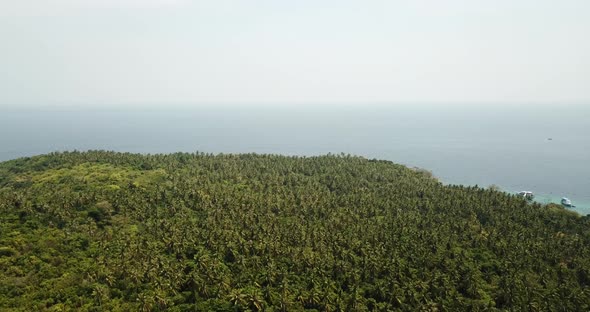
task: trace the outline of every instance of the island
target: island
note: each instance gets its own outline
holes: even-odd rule
[[[442,184],[427,171],[412,169],[392,162],[341,154],[310,157],[249,154],[209,154],[205,153],[137,154],[102,151],[73,151],[21,158],[0,163],[0,310],[21,311],[450,311],[507,310],[590,311],[590,219],[556,205],[543,205],[491,188]]]

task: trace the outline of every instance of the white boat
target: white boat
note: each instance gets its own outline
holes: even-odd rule
[[[528,191],[522,191],[518,193],[518,195],[528,200],[532,200],[534,198],[534,194],[532,192]]]
[[[567,199],[569,198],[563,197],[561,200],[561,204],[564,206],[569,207],[576,207],[574,206],[573,206],[571,200]]]

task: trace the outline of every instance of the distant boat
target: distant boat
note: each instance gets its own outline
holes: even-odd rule
[[[522,191],[518,193],[518,195],[528,200],[532,200],[534,198],[534,194],[532,192],[528,191]]]
[[[561,204],[566,207],[575,207],[569,199],[565,197],[564,196],[561,200]]]
[[[552,138],[548,138],[549,141],[554,140]]]

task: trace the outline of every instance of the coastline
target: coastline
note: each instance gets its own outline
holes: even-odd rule
[[[560,196],[553,194],[537,193],[533,188],[534,197],[533,201],[544,205],[551,204],[556,204],[561,206],[560,202],[562,197],[567,197],[572,200],[575,207],[571,208],[564,207],[566,210],[575,212],[583,216],[590,215],[590,202],[581,201],[577,200],[575,196]],[[388,159],[382,159],[406,166],[411,170],[421,172],[437,180],[446,185],[455,184],[455,185],[472,186],[476,186],[485,187],[481,185],[470,183],[463,183],[460,181],[449,181],[433,173],[432,169],[428,169],[396,162]],[[494,188],[502,192],[513,195],[523,190],[517,190],[513,187],[507,187],[496,184],[491,184],[486,188]],[[0,164],[2,163],[24,158],[40,157],[51,153],[42,153],[30,156],[24,156],[8,159],[0,159]],[[77,150],[72,150],[70,151],[57,151],[53,153],[73,152]],[[150,153],[142,153],[130,152],[133,154],[145,155]],[[281,155],[290,156],[285,154],[277,153],[274,155]],[[90,150],[78,151],[81,152],[92,151]],[[122,151],[113,150],[113,152],[120,152]],[[293,157],[297,155],[289,155]],[[321,155],[313,155],[317,157]],[[242,154],[239,151],[237,154]],[[369,157],[361,156],[367,158]]]
[[[553,204],[561,206],[566,210],[575,212],[581,215],[581,216],[590,215],[590,203],[585,202],[581,201],[577,201],[575,197],[567,197],[572,200],[575,207],[571,208],[565,207],[561,205],[561,199],[568,196],[559,196],[554,194],[550,194],[536,193],[533,190],[534,197],[533,201],[544,205]],[[520,191],[509,190],[501,186],[494,185],[499,191],[513,195],[517,194]]]

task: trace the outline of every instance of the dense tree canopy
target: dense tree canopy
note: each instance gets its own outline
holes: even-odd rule
[[[149,155],[96,151],[57,153],[0,163],[0,310],[45,311],[298,311],[456,311],[513,310],[590,311],[590,220],[557,206],[535,204],[497,190],[442,184],[424,172],[388,162],[344,155],[313,157],[291,157],[252,154],[232,155],[191,154]]]

